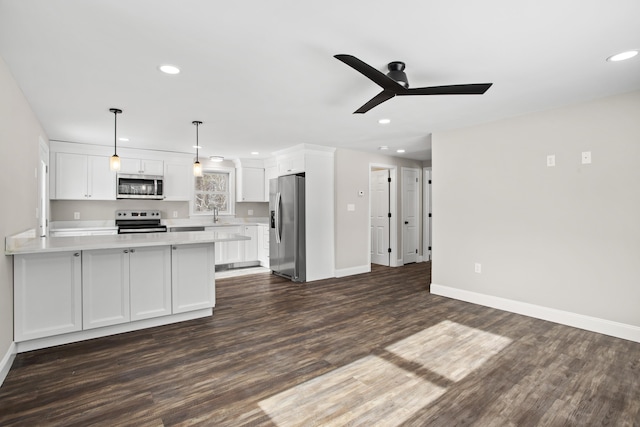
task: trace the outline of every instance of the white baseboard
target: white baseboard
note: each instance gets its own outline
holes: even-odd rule
[[[17,352],[15,343],[11,341],[11,344],[8,349],[6,353],[0,362],[0,386],[3,384],[4,380],[8,374],[15,358]]]
[[[624,339],[640,343],[640,327],[622,323],[561,310],[503,298],[445,286],[432,283],[430,289],[433,294],[502,310],[544,320]]]
[[[371,268],[370,264],[361,266],[351,267],[343,269],[335,269],[335,277],[338,278],[354,275],[359,274],[371,272]]]

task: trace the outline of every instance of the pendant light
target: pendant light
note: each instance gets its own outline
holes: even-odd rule
[[[199,161],[199,146],[198,129],[200,124],[201,126],[202,122],[200,121],[193,121],[192,124],[196,126],[196,160],[193,165],[193,172],[194,176],[199,177],[203,176],[202,175],[202,166]]]
[[[112,171],[116,171],[120,170],[121,163],[118,155],[117,154],[117,148],[116,144],[117,138],[117,114],[121,114],[123,110],[112,108],[108,110],[114,114],[114,153],[110,160],[110,168]]]

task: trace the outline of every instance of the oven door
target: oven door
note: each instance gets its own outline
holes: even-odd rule
[[[161,225],[158,220],[117,220],[116,224],[118,227],[118,234],[126,234],[149,233],[167,232],[167,228],[165,225]]]
[[[150,227],[118,227],[118,234],[129,234],[146,233],[150,233],[167,232],[166,226],[154,226]]]

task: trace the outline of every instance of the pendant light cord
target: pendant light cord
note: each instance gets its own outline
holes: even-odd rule
[[[199,134],[198,129],[199,131],[199,125],[203,124],[202,123],[201,121],[193,121],[192,124],[194,124],[196,127],[196,162],[199,163]]]
[[[117,155],[117,115],[123,112],[121,111],[123,110],[115,108],[111,108],[109,111],[113,113],[114,113],[114,155]]]

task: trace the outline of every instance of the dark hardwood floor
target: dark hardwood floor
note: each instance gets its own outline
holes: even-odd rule
[[[299,285],[266,273],[217,281],[217,306],[212,317],[37,351],[19,354],[0,391],[0,426],[46,426],[130,425],[135,426],[290,426],[339,425],[386,426],[544,426],[576,425],[640,426],[640,344],[428,294],[431,268],[428,262],[398,268],[374,267],[372,273]]]

